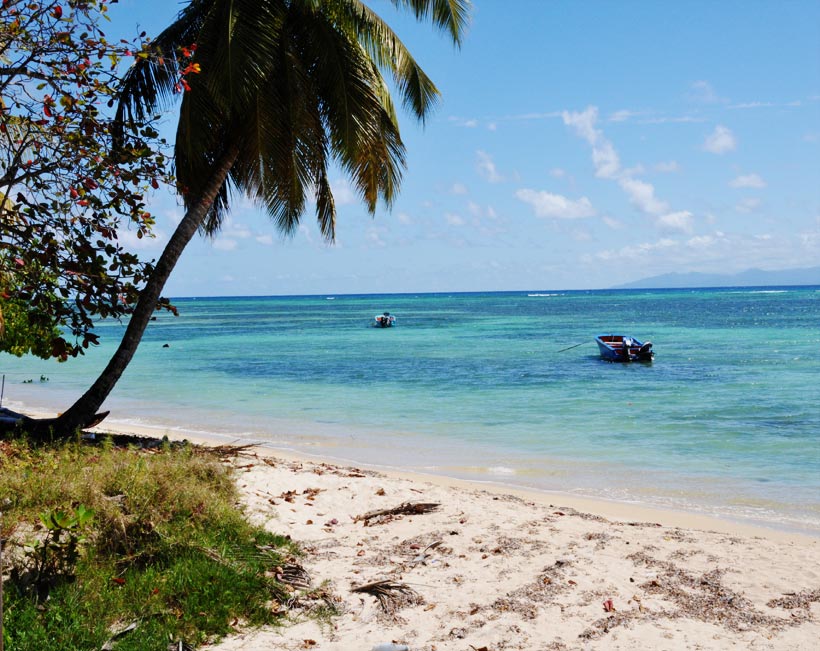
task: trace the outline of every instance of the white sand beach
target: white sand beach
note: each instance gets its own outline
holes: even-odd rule
[[[391,643],[417,651],[540,649],[815,649],[820,638],[820,539],[741,527],[733,523],[604,503],[573,503],[543,494],[506,491],[429,478],[404,476],[259,453],[237,460],[237,480],[251,518],[274,531],[289,535],[302,544],[306,554],[301,560],[313,584],[342,613],[323,625],[293,609],[291,625],[282,629],[242,630],[213,648],[225,651],[271,648],[278,649],[368,650]],[[413,590],[385,608],[372,594],[352,592],[352,588],[384,580]],[[366,520],[361,516],[409,504],[438,504],[430,513],[375,516]],[[316,599],[302,602],[306,611],[317,606]]]
[[[272,531],[293,537],[305,552],[296,562],[309,573],[311,587],[292,590],[287,627],[252,629],[235,622],[236,633],[211,648],[221,651],[276,649],[455,651],[550,650],[730,649],[813,650],[820,639],[820,538],[748,526],[696,515],[476,484],[454,480],[345,466],[254,447],[234,461],[238,487],[249,516]],[[385,599],[353,589],[380,581]],[[339,614],[323,621],[310,614],[330,606]]]

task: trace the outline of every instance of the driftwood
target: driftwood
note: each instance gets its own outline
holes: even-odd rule
[[[59,418],[33,418],[0,406],[0,433],[24,432],[35,438],[50,438]],[[84,430],[96,426],[106,418],[110,412],[106,411],[95,414],[88,422],[83,424],[79,429]]]
[[[372,520],[377,520],[377,523],[388,522],[398,515],[412,515],[428,513],[438,509],[440,503],[406,502],[396,507],[371,511],[362,515],[358,515],[353,518],[354,522],[364,521],[364,526],[370,526]]]
[[[423,598],[407,584],[403,583],[386,580],[381,580],[352,588],[352,592],[369,594],[377,598],[383,611],[388,614],[393,614],[399,609],[405,606],[418,604],[424,602]]]

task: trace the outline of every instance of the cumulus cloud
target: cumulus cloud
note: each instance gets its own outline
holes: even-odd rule
[[[538,217],[562,219],[576,219],[594,216],[596,212],[590,202],[585,196],[578,200],[572,200],[564,196],[542,191],[537,191],[529,189],[521,189],[516,192],[516,197],[531,206]]]
[[[588,142],[592,147],[592,156],[597,176],[601,178],[615,178],[620,170],[620,163],[618,155],[610,141],[604,136],[602,131],[595,127],[598,117],[598,111],[596,107],[588,107],[584,112],[573,112],[563,111],[562,116],[564,124],[574,129],[577,134]]]
[[[497,183],[503,180],[503,178],[498,172],[491,156],[483,151],[479,150],[476,152],[477,158],[477,169],[479,173],[483,178],[491,183]]]
[[[399,223],[406,225],[412,224],[413,220],[411,216],[404,212],[400,212],[397,216]]]
[[[692,213],[688,211],[678,211],[663,215],[658,218],[657,222],[663,229],[691,233],[693,217]]]
[[[259,243],[264,245],[269,246],[273,244],[273,237],[269,234],[260,234],[255,237],[255,240]]]
[[[757,174],[753,173],[746,175],[741,175],[730,181],[729,185],[734,188],[762,188],[766,187],[766,182]]]
[[[706,139],[703,145],[703,149],[714,154],[723,154],[736,149],[737,144],[735,136],[730,129],[722,125],[717,125],[715,129]]]
[[[450,189],[450,193],[456,195],[464,195],[468,192],[467,188],[464,184],[460,183],[454,183]]]
[[[445,213],[445,219],[448,225],[455,226],[462,226],[466,224],[466,221],[459,215],[455,213],[451,213],[447,212],[449,213]]]
[[[655,197],[655,193],[653,185],[644,181],[630,177],[621,177],[618,181],[619,184],[629,197],[630,201],[640,209],[645,212],[652,215],[657,215],[664,212],[668,209],[668,205]]]

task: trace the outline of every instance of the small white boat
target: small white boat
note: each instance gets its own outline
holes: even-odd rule
[[[394,326],[396,321],[396,317],[392,315],[388,312],[385,312],[382,314],[374,316],[374,320],[373,327],[385,328]]]

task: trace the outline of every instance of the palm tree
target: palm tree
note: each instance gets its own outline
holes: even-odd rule
[[[263,206],[280,232],[292,234],[305,210],[309,192],[313,195],[320,230],[329,241],[334,240],[336,213],[327,167],[334,161],[346,172],[372,215],[380,198],[389,208],[398,191],[405,160],[395,109],[382,70],[390,73],[406,108],[422,123],[440,94],[391,28],[361,0],[192,0],[154,44],[165,56],[142,59],[132,67],[125,78],[118,113],[123,123],[139,119],[172,100],[188,59],[179,54],[196,45],[192,60],[203,72],[185,78],[190,87],[183,95],[175,145],[175,163],[178,189],[183,196],[186,214],[163,251],[140,296],[117,351],[91,388],[70,408],[49,425],[58,433],[68,434],[90,422],[132,359],[166,282],[186,245],[199,230],[210,236],[217,234],[229,208],[230,193],[240,192]],[[470,0],[390,0],[397,8],[411,11],[418,20],[430,20],[459,46],[468,21]]]

